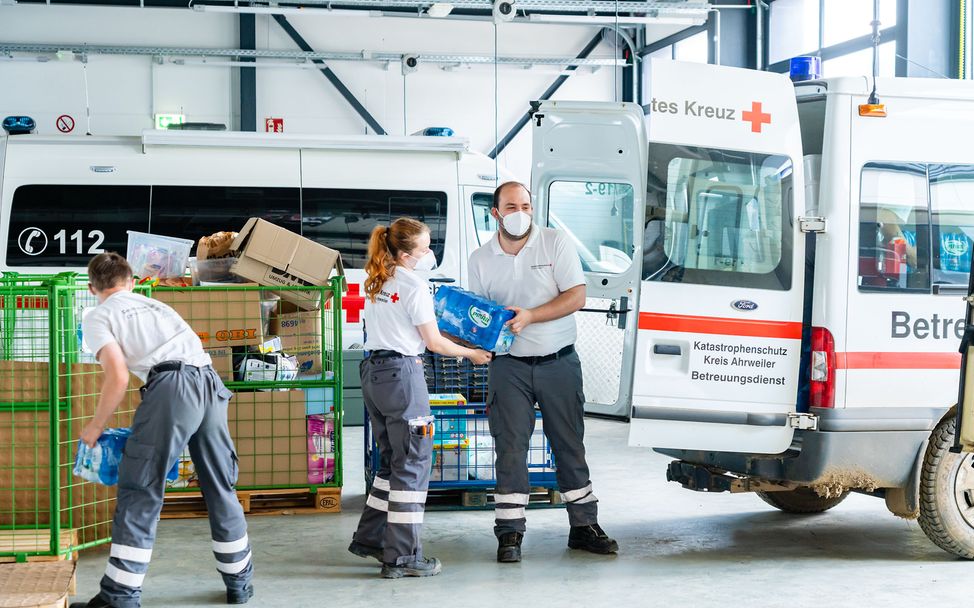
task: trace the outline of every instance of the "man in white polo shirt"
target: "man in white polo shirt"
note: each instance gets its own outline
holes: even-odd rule
[[[602,554],[616,553],[619,547],[597,524],[597,499],[592,489],[584,446],[584,399],[580,361],[575,351],[576,328],[573,314],[585,304],[585,279],[576,250],[564,233],[533,224],[530,194],[523,184],[508,181],[495,190],[491,214],[499,224],[497,234],[472,254],[469,262],[471,290],[517,312],[509,324],[516,337],[509,355],[495,357],[489,367],[488,419],[496,450],[495,533],[499,542],[497,557],[498,562],[520,562],[521,543],[526,527],[525,509],[529,499],[530,486],[526,461],[530,439],[535,426],[535,402],[541,409],[545,432],[554,453],[559,488],[566,502],[570,522],[569,547]]]
[[[214,557],[226,588],[228,604],[245,604],[253,596],[251,552],[243,510],[236,497],[237,459],[227,422],[228,401],[232,396],[212,367],[210,356],[204,352],[200,339],[178,313],[164,303],[133,293],[132,269],[121,255],[109,251],[95,256],[88,265],[89,289],[99,302],[82,320],[83,338],[104,369],[104,382],[94,415],[81,432],[80,440],[92,448],[126,395],[130,371],[145,382],[119,468],[117,500],[112,527],[112,545],[100,592],[88,602],[73,602],[70,608],[138,608],[141,604],[142,585],[151,557],[169,467],[188,445],[208,509]]]

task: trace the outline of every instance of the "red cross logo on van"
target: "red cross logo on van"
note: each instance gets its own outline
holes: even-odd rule
[[[762,111],[762,102],[752,102],[751,111],[742,111],[742,120],[751,123],[751,131],[755,133],[761,133],[763,124],[771,124],[771,115]]]
[[[360,292],[360,284],[349,284],[347,293],[342,298],[341,306],[346,313],[346,323],[358,323],[361,319],[361,313],[364,308],[365,302],[365,298]]]

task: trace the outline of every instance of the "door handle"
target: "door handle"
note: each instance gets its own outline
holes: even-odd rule
[[[625,329],[627,316],[633,310],[628,307],[629,298],[624,296],[619,299],[619,307],[613,299],[608,309],[580,308],[579,312],[601,313],[606,315],[607,321],[607,325],[618,319],[617,325],[619,329]]]
[[[653,348],[653,352],[658,355],[677,356],[682,356],[682,351],[681,346],[677,345],[656,344]]]
[[[427,282],[434,283],[443,283],[447,284],[456,282],[456,279],[445,277],[430,277]]]

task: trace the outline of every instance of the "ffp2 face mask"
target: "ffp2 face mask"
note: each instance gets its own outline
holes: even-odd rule
[[[502,217],[504,229],[511,235],[515,237],[520,237],[526,234],[530,228],[532,219],[530,215],[523,211],[517,211]]]

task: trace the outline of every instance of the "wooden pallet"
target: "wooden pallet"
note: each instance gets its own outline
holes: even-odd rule
[[[246,515],[280,515],[337,513],[341,511],[341,488],[300,488],[296,489],[238,490],[237,497]],[[169,492],[165,496],[161,518],[168,519],[202,518],[209,516],[201,492]]]
[[[447,510],[480,509],[485,510],[494,508],[494,495],[492,489],[435,489],[428,492],[427,497],[426,510]],[[563,506],[561,495],[557,490],[546,488],[532,488],[529,494],[529,503],[527,508],[547,508]]]
[[[75,573],[76,563],[72,561],[58,561],[54,562],[38,562],[0,565],[0,608],[67,608],[69,595],[75,595]]]
[[[39,530],[0,530],[0,553],[37,553],[50,551],[50,530],[46,529]],[[77,552],[58,555],[27,555],[26,562],[45,562],[77,559]],[[78,544],[78,529],[60,529],[60,547],[65,550]],[[0,556],[0,564],[18,561],[15,556]]]
[[[50,550],[50,530],[0,530],[0,552],[5,553],[14,552],[18,553],[45,552]],[[46,563],[77,560],[77,551],[58,555],[27,555],[25,560],[29,563]],[[78,529],[62,529],[59,537],[61,548],[65,550],[78,545]],[[0,556],[0,568],[17,561],[16,556]],[[69,585],[69,593],[73,595],[76,589],[76,583],[73,573]]]

